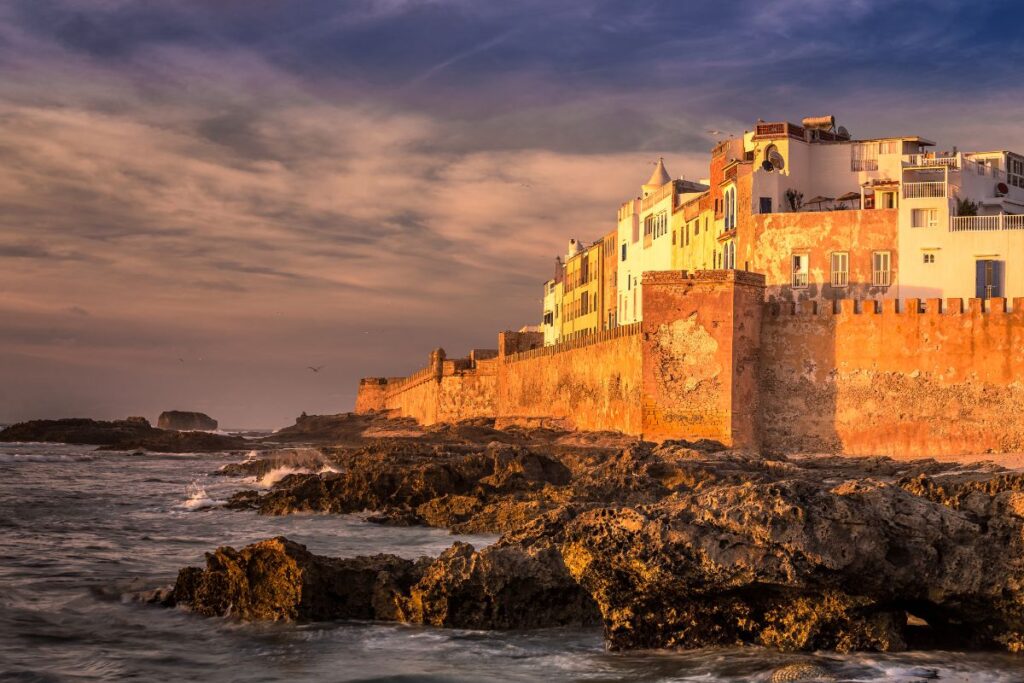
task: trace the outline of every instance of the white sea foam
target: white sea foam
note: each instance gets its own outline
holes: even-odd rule
[[[223,504],[224,501],[212,499],[207,493],[204,487],[197,481],[193,481],[187,486],[186,491],[187,499],[178,506],[179,507],[191,511],[196,511],[216,507]]]
[[[261,477],[256,482],[259,486],[269,488],[286,477],[293,474],[312,474],[313,472],[306,468],[287,466],[278,467],[268,471]]]

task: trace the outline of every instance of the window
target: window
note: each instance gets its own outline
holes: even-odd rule
[[[928,264],[935,264],[935,254],[925,253],[923,256],[923,263]]]
[[[879,143],[879,148],[878,150],[879,154],[898,154],[900,151],[900,141],[883,141]]]
[[[876,144],[868,143],[860,143],[851,145],[851,171],[878,171],[878,166],[877,157],[878,147]]]
[[[549,311],[550,312],[545,312],[543,317],[543,321],[545,325],[549,326],[553,325],[553,313]]]
[[[805,254],[794,254],[792,257],[792,285],[794,289],[801,289],[808,287],[809,256]]]
[[[938,213],[937,209],[932,208],[930,209],[912,209],[912,227],[917,228],[934,227],[938,227]]]
[[[621,261],[625,261],[627,257],[627,243],[623,242],[621,246]]]
[[[879,208],[886,209],[891,209],[896,208],[896,192],[882,192],[880,195],[881,199]]]
[[[872,285],[878,287],[888,287],[891,283],[890,260],[890,252],[886,251],[875,251],[872,256]]]
[[[723,262],[722,267],[726,269],[735,269],[735,242],[729,241],[724,245],[723,256]]]
[[[724,230],[727,231],[734,229],[737,224],[736,209],[736,189],[733,187],[727,189],[724,195]]]
[[[772,197],[760,197],[759,206],[759,214],[768,214],[772,213]]]
[[[1003,296],[1003,261],[988,259],[981,259],[976,261],[976,297],[984,299]]]
[[[831,254],[831,286],[837,288],[847,287],[849,283],[849,254],[846,252],[836,252]]]
[[[1024,188],[1024,160],[1013,158],[1008,158],[1008,183],[1014,186]]]
[[[580,315],[586,315],[589,311],[589,293],[585,291],[581,293],[580,306]]]

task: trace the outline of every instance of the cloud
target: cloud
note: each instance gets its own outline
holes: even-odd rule
[[[286,1],[15,0],[0,6],[0,266],[0,381],[29,389],[0,397],[0,420],[67,412],[126,414],[203,402],[228,425],[282,424],[298,412],[340,411],[351,406],[337,400],[359,376],[416,370],[426,350],[441,344],[453,353],[494,345],[494,331],[536,321],[542,284],[569,236],[593,240],[614,228],[614,209],[648,176],[651,160],[664,153],[673,176],[706,176],[709,128],[740,133],[754,121],[832,112],[857,134],[915,133],[969,147],[1024,147],[1024,134],[1013,117],[1023,77],[1014,67],[1024,49],[1011,31],[1021,10],[1009,3],[914,3],[725,0],[712,4],[610,0],[571,3],[373,0]],[[300,371],[308,358],[332,366],[331,382],[316,383]],[[204,358],[181,369],[177,357]]]

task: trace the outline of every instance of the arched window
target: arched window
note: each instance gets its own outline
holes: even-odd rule
[[[725,192],[724,199],[724,230],[727,231],[734,229],[737,225],[736,212],[736,188],[730,188]]]

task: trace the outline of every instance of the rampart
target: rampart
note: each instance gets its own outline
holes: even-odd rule
[[[910,299],[903,301],[863,302],[841,301],[838,311],[811,305],[772,307],[763,318],[760,366],[763,446],[779,452],[812,451],[891,455],[909,457],[950,454],[1024,451],[1024,299],[1015,299],[1010,313],[1005,299],[970,299],[965,307],[961,299]]]
[[[542,424],[549,419],[560,426],[589,431],[611,430],[637,434],[642,431],[641,410],[641,361],[640,324],[633,324],[561,344],[503,356],[498,376],[497,413],[503,423]]]
[[[532,333],[501,333],[497,350],[450,361],[441,349],[432,353],[428,366],[406,378],[362,380],[356,409],[389,410],[430,423],[491,416],[500,423],[551,424],[583,430],[615,430],[652,440],[708,438],[730,446],[785,453],[814,452],[891,455],[898,457],[1024,451],[1024,334],[1024,299],[1014,300],[1011,311],[1004,299],[874,301],[792,305],[764,304],[764,277],[740,271],[644,273],[644,321],[551,347],[540,347]]]

